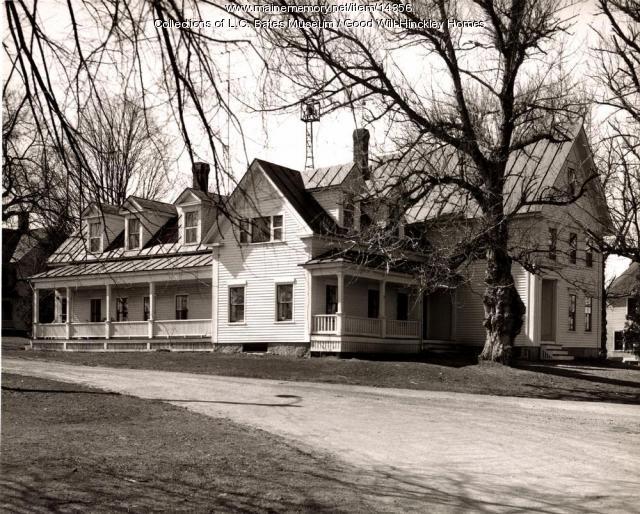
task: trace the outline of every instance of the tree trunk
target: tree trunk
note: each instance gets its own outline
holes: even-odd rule
[[[491,231],[486,255],[487,265],[485,276],[485,282],[486,286],[483,301],[485,313],[484,325],[486,330],[486,338],[483,350],[479,357],[479,361],[489,361],[510,365],[512,358],[514,340],[521,330],[525,311],[525,306],[516,290],[511,270],[512,259],[508,254],[507,246],[508,238],[508,230],[503,222],[493,226],[498,227]]]

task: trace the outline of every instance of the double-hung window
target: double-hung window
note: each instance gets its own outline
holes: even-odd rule
[[[184,320],[188,319],[188,295],[180,294],[182,295],[176,295],[175,300],[176,305],[175,306],[175,320]]]
[[[199,215],[198,211],[194,210],[185,212],[184,219],[185,219],[184,236],[185,244],[194,244],[198,242]]]
[[[101,299],[90,299],[90,322],[101,322]]]
[[[569,302],[568,331],[576,331],[576,308],[577,298],[576,294],[569,294]]]
[[[127,240],[128,249],[131,250],[140,248],[141,242],[141,224],[139,219],[135,218],[130,218],[128,221],[128,242]]]
[[[150,312],[150,297],[148,296],[144,296],[143,299],[143,320],[146,321],[150,320],[151,315]]]
[[[571,264],[577,264],[577,245],[578,247],[577,238],[577,233],[569,233],[569,259]]]
[[[101,222],[93,222],[89,224],[89,249],[91,253],[97,253],[101,252],[102,245]]]
[[[589,238],[588,237],[586,242],[585,259],[585,263],[587,267],[593,267],[593,245],[594,247],[593,241]]]
[[[60,299],[60,308],[61,310],[60,315],[60,319],[61,323],[65,323],[68,321],[67,316],[67,303],[68,301],[66,297],[64,297]]]
[[[558,234],[557,229],[553,228],[549,228],[548,254],[548,259],[555,261],[557,258],[557,242]]]
[[[336,314],[338,307],[338,301],[337,286],[333,285],[326,285],[326,292],[325,313],[329,315]]]
[[[585,316],[585,326],[584,328],[585,332],[592,332],[592,321],[593,297],[585,297],[585,306],[584,310]]]
[[[235,286],[229,288],[229,323],[239,323],[245,321],[245,286]]]
[[[117,297],[116,300],[116,321],[128,321],[128,299],[125,297]]]
[[[276,319],[278,322],[287,321],[293,321],[293,284],[278,284],[276,287],[276,294],[277,308]]]

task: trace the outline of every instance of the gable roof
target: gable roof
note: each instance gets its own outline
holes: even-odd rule
[[[178,204],[182,201],[183,197],[187,194],[191,194],[195,196],[199,199],[204,202],[210,202],[217,203],[225,200],[225,196],[217,193],[211,192],[205,192],[199,189],[191,187],[186,187],[180,194],[176,199],[174,204]]]
[[[156,213],[161,213],[166,215],[175,216],[177,213],[176,207],[172,204],[155,200],[147,199],[131,195],[127,199],[120,210],[121,214],[129,212],[131,211],[126,208],[127,202],[132,202],[142,210],[144,210]]]
[[[306,190],[301,172],[265,161],[257,159],[255,161],[285,197],[290,204],[315,233],[323,234],[328,233],[334,233],[338,231],[338,227],[333,219],[322,207],[314,197]]]
[[[608,289],[607,294],[610,297],[615,297],[619,298],[629,296],[634,292],[634,287],[637,287],[636,279],[640,273],[640,263],[636,262],[632,262],[626,270],[612,282]]]

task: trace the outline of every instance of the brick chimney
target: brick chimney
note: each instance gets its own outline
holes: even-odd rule
[[[18,230],[22,233],[27,233],[29,230],[29,212],[27,211],[20,211],[18,214]]]
[[[192,188],[200,190],[204,192],[208,192],[208,182],[209,178],[210,166],[208,163],[200,162],[194,162],[192,167],[193,183]]]
[[[368,130],[363,128],[353,130],[353,158],[354,164],[359,170],[364,180],[368,180],[370,178],[369,159],[369,143],[370,135]]]

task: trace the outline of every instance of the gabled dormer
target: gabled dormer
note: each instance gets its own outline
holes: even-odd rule
[[[82,232],[87,251],[89,254],[98,254],[103,252],[124,230],[124,218],[120,215],[118,207],[106,204],[91,203],[82,213]]]
[[[142,249],[145,245],[169,220],[177,215],[177,211],[174,205],[168,203],[140,198],[135,196],[130,196],[124,203],[119,212],[125,221],[124,247],[125,251],[136,251]]]
[[[187,188],[181,193],[174,203],[178,215],[179,239],[180,246],[198,246],[216,220],[218,204],[220,200],[219,195],[207,192],[208,186],[209,164],[196,161],[193,165],[193,187]]]

